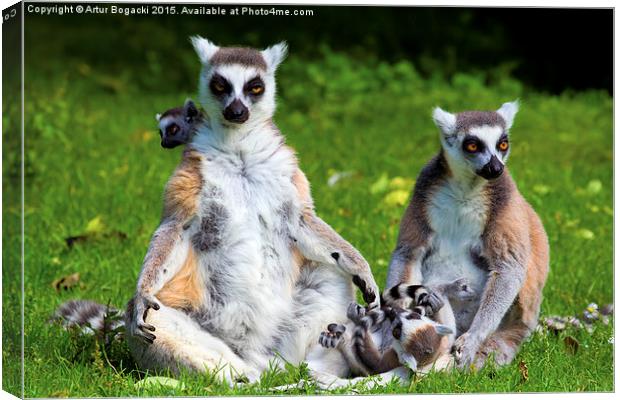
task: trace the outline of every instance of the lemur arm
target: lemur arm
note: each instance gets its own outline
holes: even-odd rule
[[[371,309],[379,306],[380,300],[379,289],[368,263],[358,251],[338,234],[334,229],[317,216],[314,210],[310,193],[308,181],[302,171],[298,170],[293,178],[303,208],[301,217],[295,231],[294,239],[299,250],[306,259],[326,265],[332,266],[353,277],[353,281],[361,290],[365,300]]]
[[[296,238],[298,247],[303,256],[308,259],[326,265],[330,265],[353,277],[353,282],[361,289],[364,299],[372,309],[379,305],[380,292],[368,263],[359,252],[336,232],[326,223],[313,213],[304,213],[300,225],[299,233]]]
[[[166,219],[160,224],[153,236],[144,260],[138,280],[136,291],[133,301],[133,318],[128,329],[132,335],[138,337],[151,344],[156,337],[151,332],[155,330],[153,326],[144,322],[149,309],[159,310],[160,304],[155,295],[179,270],[187,256],[188,246],[182,246],[182,234],[183,228],[181,223],[174,219]]]
[[[421,285],[423,280],[421,263],[431,244],[431,240],[434,233],[430,225],[427,211],[430,199],[432,197],[434,180],[432,176],[434,168],[443,166],[434,164],[441,163],[436,158],[433,164],[424,168],[416,182],[411,199],[401,221],[397,244],[392,256],[389,267],[386,288],[390,288],[402,283]],[[405,304],[396,304],[402,307]]]
[[[417,285],[421,285],[423,281],[421,262],[428,248],[432,231],[424,214],[424,210],[425,206],[418,195],[415,193],[402,219],[397,245],[393,253],[389,264],[386,288],[392,288],[400,284]],[[407,307],[408,299],[402,299],[392,304],[401,307]]]
[[[190,241],[187,235],[187,228],[196,215],[197,200],[202,184],[199,168],[201,156],[189,148],[184,152],[182,162],[168,182],[165,190],[163,219],[152,238],[139,275],[135,297],[133,298],[132,320],[128,327],[129,333],[151,343],[156,338],[151,332],[156,329],[151,325],[144,322],[149,309],[159,310],[160,306],[155,296],[164,286],[181,268],[188,256]]]
[[[137,293],[145,297],[154,297],[157,293],[175,274],[179,270],[187,256],[189,246],[183,246],[183,225],[180,221],[173,219],[167,219],[161,223],[154,233],[150,244],[144,259],[137,286]]]
[[[480,305],[468,331],[457,339],[454,345],[456,362],[460,366],[466,366],[472,363],[480,346],[489,335],[497,330],[502,320],[515,300],[525,281],[527,269],[526,262],[530,248],[522,244],[528,241],[519,242],[514,240],[514,235],[507,236],[497,232],[487,245],[488,247],[487,257],[490,261],[491,269],[481,297]]]

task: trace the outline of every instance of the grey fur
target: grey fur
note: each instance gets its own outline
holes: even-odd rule
[[[210,60],[210,64],[213,66],[221,65],[238,64],[250,67],[255,67],[263,70],[267,70],[267,65],[260,51],[251,48],[239,47],[225,47],[217,50],[217,51]]]
[[[503,118],[495,111],[466,111],[457,114],[456,119],[456,132],[468,132],[473,127],[486,126],[499,126],[505,130],[506,124]]]
[[[196,249],[204,252],[212,250],[220,246],[222,240],[223,230],[229,218],[228,210],[221,204],[217,202],[210,202],[204,211],[200,224],[200,229],[193,237],[193,242]]]

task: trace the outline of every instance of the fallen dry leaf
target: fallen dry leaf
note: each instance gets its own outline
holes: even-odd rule
[[[63,290],[68,290],[80,284],[80,273],[76,273],[57,279],[52,282],[52,285],[58,293]]]
[[[519,370],[521,374],[522,380],[523,383],[529,379],[529,373],[527,365],[523,360],[521,360],[518,365]]]
[[[573,355],[578,351],[580,344],[578,340],[571,336],[567,336],[564,338],[564,342],[567,352],[568,352]]]

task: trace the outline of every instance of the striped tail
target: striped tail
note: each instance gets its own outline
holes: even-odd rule
[[[123,317],[124,313],[117,309],[88,300],[70,300],[62,305],[57,309],[51,322],[60,322],[67,330],[76,327],[86,334],[93,334],[97,332],[111,332],[116,330],[124,325]]]
[[[383,294],[385,299],[389,303],[397,300],[404,299],[411,299],[413,305],[420,305],[429,295],[429,291],[425,286],[421,285],[409,285],[404,283],[395,286],[388,290]]]
[[[380,352],[369,333],[372,328],[381,324],[386,320],[392,320],[397,312],[390,307],[383,307],[380,309],[374,309],[367,312],[365,316],[360,319],[355,328],[352,339],[353,349],[355,355],[357,359],[362,365],[369,375],[386,372],[398,366],[397,357],[393,354],[393,350],[387,351],[384,355]]]

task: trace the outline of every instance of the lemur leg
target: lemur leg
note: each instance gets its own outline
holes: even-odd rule
[[[334,267],[346,274],[353,277],[353,281],[360,289],[370,309],[379,306],[380,300],[379,289],[368,263],[358,251],[312,211],[306,209],[302,216],[296,238],[298,247],[303,256],[308,259],[325,265]]]
[[[134,337],[128,337],[128,343],[133,355],[142,368],[157,370],[169,370],[177,375],[182,367],[197,371],[213,371],[219,379],[232,383],[244,377],[253,382],[260,377],[260,371],[249,365],[234,353],[226,344],[203,329],[184,312],[162,305],[158,311],[147,314],[146,322],[156,328],[157,338],[152,344],[146,344],[142,341]],[[133,319],[132,313],[136,311],[130,301],[127,319]]]

